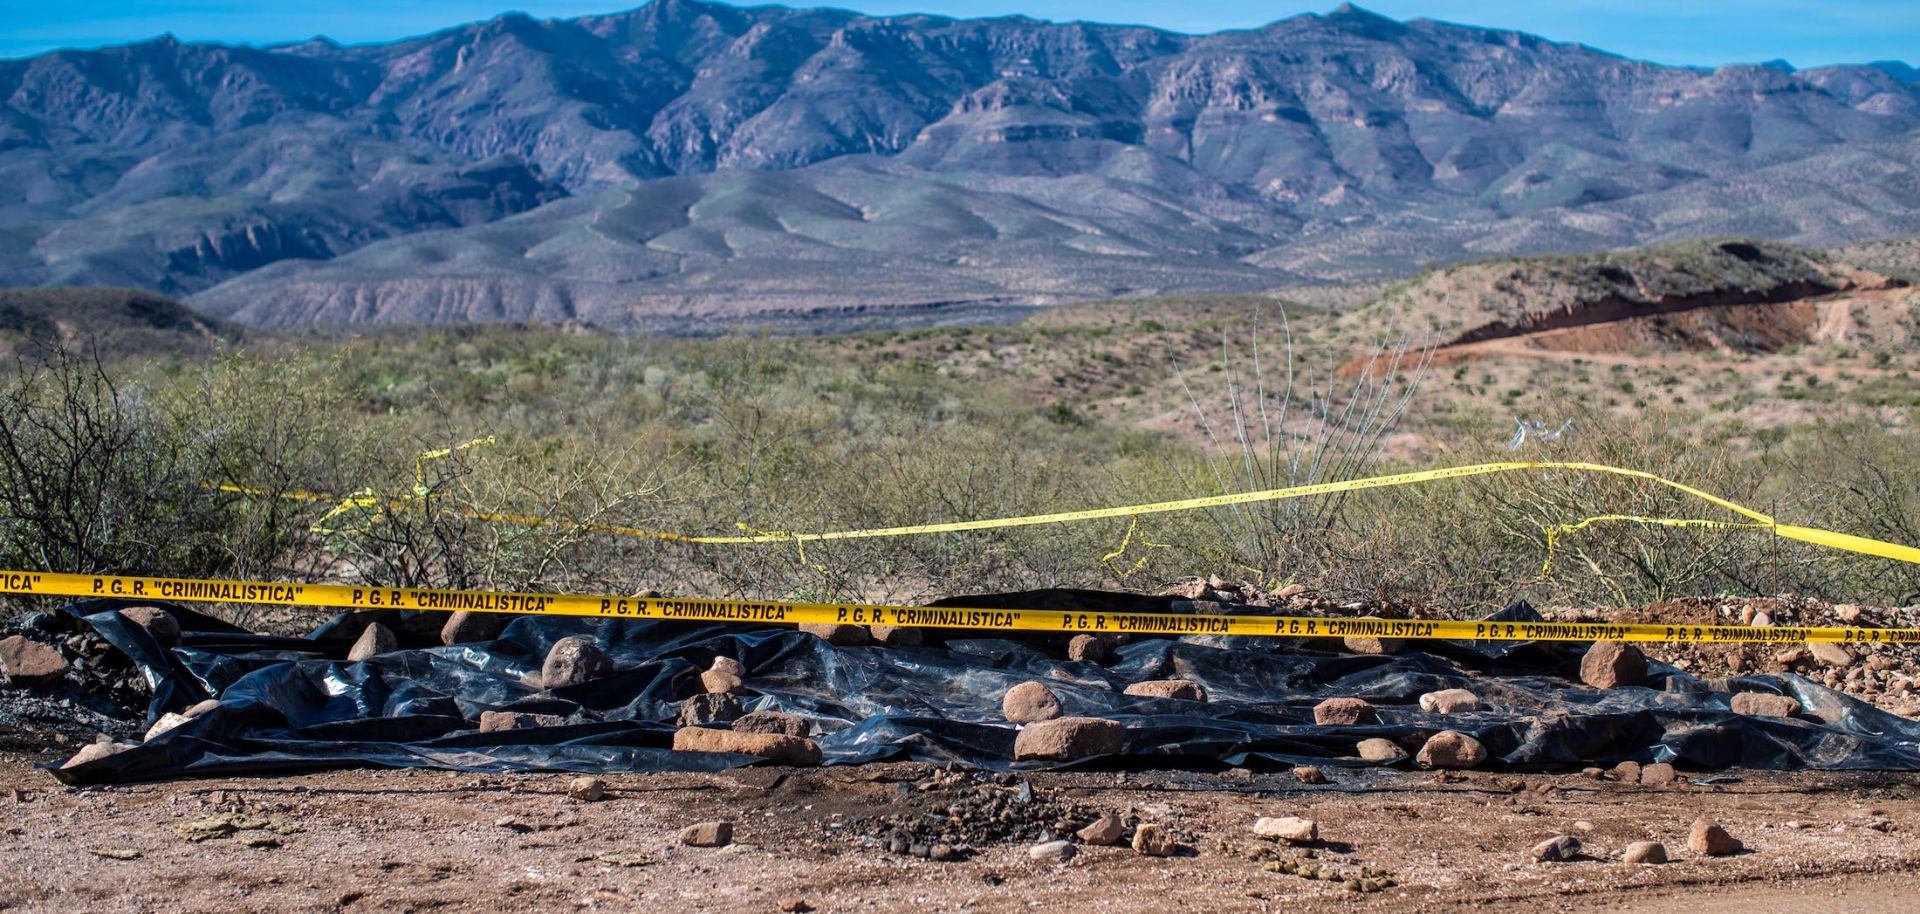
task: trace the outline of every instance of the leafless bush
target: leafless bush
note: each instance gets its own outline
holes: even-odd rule
[[[228,519],[218,499],[202,485],[205,465],[167,414],[138,387],[118,387],[97,360],[63,351],[21,364],[0,385],[0,566],[84,573],[190,574],[220,571],[230,566],[230,556],[219,546]]]
[[[1207,372],[1219,375],[1219,391],[1201,393],[1189,379],[1196,370],[1170,351],[1173,371],[1207,443],[1196,466],[1171,461],[1170,470],[1189,497],[1296,487],[1366,476],[1381,455],[1382,441],[1407,411],[1432,354],[1431,343],[1404,340],[1342,365],[1330,360],[1322,365],[1301,366],[1285,311],[1279,309],[1276,333],[1256,313],[1244,340],[1221,333],[1217,361]],[[1325,574],[1340,551],[1346,494],[1334,493],[1206,509],[1183,551],[1226,572],[1274,583],[1292,577]]]

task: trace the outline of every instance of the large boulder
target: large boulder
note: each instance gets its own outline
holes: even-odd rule
[[[778,763],[796,766],[818,766],[822,756],[818,745],[809,739],[779,734],[747,732],[696,727],[686,727],[675,732],[672,747],[675,751],[710,753],[728,753],[758,756]]]
[[[1106,641],[1094,635],[1080,634],[1072,637],[1068,643],[1067,656],[1069,660],[1102,664],[1110,658],[1111,652]]]
[[[1131,684],[1124,689],[1124,695],[1203,702],[1209,700],[1206,691],[1198,683],[1183,679],[1166,679],[1145,681]]]
[[[922,629],[914,627],[879,625],[869,626],[869,637],[874,643],[891,647],[908,647],[919,646],[924,643],[924,633]]]
[[[1583,682],[1596,689],[1610,689],[1644,684],[1647,678],[1648,666],[1645,656],[1638,648],[1628,643],[1611,641],[1597,641],[1586,652],[1580,666],[1580,675]]]
[[[575,635],[563,638],[556,642],[549,651],[542,668],[542,683],[548,691],[582,684],[613,673],[614,665],[611,657],[592,637]]]
[[[870,643],[871,635],[867,627],[861,625],[822,623],[809,623],[799,625],[799,631],[821,638],[832,644],[842,646],[857,646]]]
[[[1379,719],[1373,706],[1363,699],[1352,697],[1338,697],[1324,700],[1315,706],[1313,710],[1316,724],[1324,726],[1346,726],[1378,723]]]
[[[479,732],[492,732],[521,729],[564,726],[568,719],[556,715],[521,712],[487,710],[480,715],[478,726]]]
[[[1014,754],[1016,760],[1071,760],[1095,756],[1117,754],[1125,748],[1125,727],[1114,721],[1095,718],[1066,717],[1038,722],[1025,726],[1016,738]]]
[[[1015,685],[1006,692],[1002,700],[1003,716],[1010,722],[1024,724],[1054,719],[1063,715],[1062,707],[1056,695],[1043,682],[1029,681]]]
[[[738,732],[777,734],[804,738],[810,736],[811,724],[809,720],[798,715],[776,711],[755,711],[746,714],[733,721],[733,729]]]
[[[681,705],[677,720],[678,725],[684,727],[717,723],[736,722],[743,714],[743,708],[737,697],[727,693],[701,693],[686,699]]]
[[[1447,730],[1435,734],[1429,738],[1416,755],[1416,762],[1423,767],[1432,768],[1455,769],[1473,768],[1485,763],[1490,755],[1483,744],[1473,737],[1457,731]]]
[[[1731,709],[1736,713],[1744,715],[1783,718],[1790,718],[1801,711],[1801,704],[1795,699],[1788,696],[1766,693],[1744,692],[1733,695],[1730,702]]]
[[[441,630],[442,644],[450,645],[488,641],[498,637],[508,622],[507,614],[463,611],[455,611],[449,615]]]
[[[172,645],[178,642],[182,633],[178,621],[172,614],[161,608],[148,606],[137,606],[119,610],[122,617],[145,629],[158,642],[163,645]]]
[[[1480,710],[1481,704],[1477,695],[1465,689],[1455,688],[1426,693],[1419,697],[1419,706],[1423,712],[1441,714],[1469,713]]]
[[[59,679],[67,673],[69,665],[62,655],[54,648],[17,634],[0,640],[0,673],[14,686],[42,685]]]
[[[384,625],[376,622],[368,625],[350,648],[347,656],[348,662],[361,662],[394,650],[398,647],[397,639],[393,632]]]
[[[1372,738],[1359,741],[1356,748],[1357,754],[1365,761],[1394,763],[1407,759],[1408,753],[1401,747],[1392,741],[1381,738]]]

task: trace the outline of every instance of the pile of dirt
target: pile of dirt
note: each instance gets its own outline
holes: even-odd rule
[[[1068,799],[1054,791],[1036,789],[1030,780],[1007,774],[962,771],[949,768],[936,770],[921,780],[895,783],[896,800],[881,814],[853,816],[846,821],[847,827],[863,831],[887,852],[944,861],[966,859],[980,846],[1011,842],[1044,842],[1067,838],[1099,816],[1101,811]]]
[[[34,750],[52,746],[78,746],[92,741],[102,733],[115,738],[137,737],[143,730],[152,688],[129,657],[72,616],[55,612],[30,612],[0,623],[0,638],[18,636],[56,650],[67,664],[67,672],[55,681],[30,688],[0,687],[0,748]]]
[[[1795,674],[1908,718],[1920,718],[1920,645],[1883,643],[1854,645],[1653,643],[1642,645],[1648,656],[1704,679],[1717,680],[1756,674]],[[1639,607],[1604,610],[1574,609],[1546,610],[1542,614],[1552,620],[1687,625],[1749,625],[1799,627],[1833,627],[1920,628],[1920,606],[1890,608],[1828,602],[1792,595],[1755,598],[1717,597],[1679,599]]]

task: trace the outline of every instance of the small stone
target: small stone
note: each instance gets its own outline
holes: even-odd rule
[[[676,725],[683,727],[705,725],[714,723],[735,722],[742,716],[744,710],[738,698],[730,694],[703,693],[689,697],[681,705]]]
[[[1648,669],[1645,656],[1638,648],[1628,643],[1611,641],[1597,641],[1588,649],[1581,662],[1580,671],[1581,680],[1593,688],[1606,689],[1642,685],[1646,681]]]
[[[507,614],[463,611],[457,611],[450,614],[441,631],[442,644],[450,645],[493,640],[499,636],[508,621]]]
[[[1298,766],[1293,769],[1293,774],[1300,783],[1311,785],[1320,785],[1328,782],[1327,778],[1320,768],[1313,766]]]
[[[398,647],[397,639],[392,631],[380,623],[370,623],[363,631],[350,648],[346,658],[350,662],[361,662],[394,650]]]
[[[1582,769],[1581,775],[1592,780],[1604,780],[1606,775],[1606,770],[1596,767],[1587,767]]]
[[[1595,831],[1597,827],[1593,822],[1586,820],[1577,820],[1573,823],[1573,827],[1578,831],[1589,833]]]
[[[191,719],[187,714],[169,712],[162,715],[146,733],[143,738],[146,741],[150,741],[179,726],[186,723]]]
[[[591,859],[595,861],[615,866],[634,868],[654,865],[660,862],[657,858],[643,853],[635,852],[608,851],[596,855]]]
[[[1781,665],[1790,667],[1806,661],[1811,658],[1811,653],[1806,646],[1796,646],[1782,649],[1774,654],[1775,661]]]
[[[1015,741],[1014,755],[1016,760],[1070,760],[1102,755],[1117,754],[1124,749],[1125,731],[1122,725],[1114,721],[1099,718],[1063,717],[1029,724],[1021,729]]]
[[[1110,652],[1105,641],[1093,635],[1081,634],[1073,637],[1068,643],[1067,654],[1069,660],[1102,664],[1109,660]]]
[[[1341,726],[1379,723],[1379,719],[1372,705],[1363,699],[1352,697],[1329,698],[1316,705],[1313,710],[1316,725],[1325,726]]]
[[[1171,857],[1178,853],[1180,846],[1177,840],[1161,826],[1154,824],[1142,824],[1136,828],[1132,846],[1135,851],[1145,856],[1160,857]]]
[[[1423,712],[1445,714],[1467,713],[1480,710],[1481,705],[1478,696],[1471,691],[1455,688],[1426,693],[1419,697],[1419,706]]]
[[[1190,680],[1180,679],[1142,681],[1131,684],[1124,689],[1124,695],[1203,702],[1207,701],[1207,694],[1202,686]]]
[[[740,692],[743,688],[743,682],[741,678],[733,673],[721,670],[709,670],[702,673],[700,678],[704,691],[709,694],[732,694]]]
[[[874,643],[892,647],[908,647],[919,646],[924,643],[924,631],[916,627],[880,625],[869,626],[869,636]]]
[[[1303,844],[1317,841],[1319,837],[1317,824],[1314,820],[1300,817],[1260,817],[1253,824],[1253,833],[1258,836],[1277,840],[1292,844]]]
[[[119,611],[122,617],[147,630],[150,635],[162,645],[177,644],[181,636],[181,628],[176,618],[170,613],[158,607],[128,607]]]
[[[556,642],[549,651],[542,668],[542,680],[546,689],[553,690],[576,686],[610,675],[614,668],[612,657],[591,637],[576,635],[563,638]]]
[[[803,899],[795,898],[788,898],[778,901],[778,909],[785,914],[807,914],[814,910],[813,906]]]
[[[1071,843],[1065,840],[1053,840],[1030,846],[1028,853],[1030,858],[1038,862],[1057,863],[1063,863],[1077,856],[1077,850]]]
[[[1306,585],[1299,583],[1293,583],[1282,587],[1279,591],[1275,592],[1274,597],[1282,599],[1290,599],[1305,593],[1307,589]]]
[[[18,635],[13,635],[0,640],[0,672],[15,686],[43,685],[59,679],[66,674],[70,666],[57,649]]]
[[[1110,846],[1119,843],[1125,837],[1126,827],[1117,815],[1109,812],[1103,814],[1093,822],[1077,831],[1076,836],[1086,844],[1094,846]]]
[[[1833,606],[1833,613],[1836,619],[1841,622],[1851,624],[1860,620],[1862,609],[1858,604],[1844,603]]]
[[[1027,681],[1014,686],[1004,694],[1002,704],[1003,714],[1008,721],[1015,723],[1030,723],[1058,718],[1063,712],[1057,696],[1043,683],[1036,681]]]
[[[1774,623],[1772,616],[1768,613],[1764,611],[1756,611],[1749,623],[1753,627],[1773,627]]]
[[[1665,864],[1669,858],[1664,844],[1656,841],[1644,840],[1634,842],[1628,845],[1622,856],[1623,862],[1631,864]]]
[[[567,722],[565,718],[555,715],[533,713],[489,710],[481,713],[478,723],[478,732],[492,732],[521,729],[564,726]]]
[[[938,862],[949,862],[959,859],[960,855],[957,849],[952,844],[940,843],[932,846],[929,853],[929,859]]]
[[[776,711],[755,711],[740,717],[733,722],[733,729],[738,732],[775,734],[803,738],[809,737],[811,730],[811,722],[806,718],[788,713]]]
[[[1530,850],[1534,860],[1542,862],[1567,862],[1578,856],[1582,845],[1578,838],[1570,835],[1562,835],[1539,843]]]
[[[1482,743],[1473,737],[1457,731],[1445,730],[1430,737],[1417,754],[1416,761],[1421,767],[1456,769],[1477,767],[1487,760],[1488,752]]]
[[[743,662],[730,656],[716,656],[710,665],[710,670],[727,673],[744,680],[747,674],[747,668]]]
[[[1621,783],[1638,784],[1642,773],[1642,768],[1639,763],[1631,761],[1623,761],[1616,764],[1612,770],[1615,779]]]
[[[729,821],[721,820],[704,822],[689,826],[680,832],[679,839],[682,844],[692,847],[711,848],[724,847],[731,843],[734,825]]]
[[[1709,819],[1699,819],[1692,824],[1688,838],[1688,847],[1696,853],[1711,856],[1726,856],[1738,852],[1742,847],[1741,842],[1733,837],[1721,826]]]
[[[1402,639],[1356,636],[1348,636],[1343,639],[1344,646],[1351,653],[1370,655],[1387,655],[1398,654],[1405,649],[1406,641]],[[1359,621],[1381,621],[1376,616],[1361,617]]]
[[[583,776],[572,779],[568,784],[567,793],[570,798],[583,802],[596,802],[606,797],[606,786],[604,781],[597,777]]]
[[[1667,763],[1655,763],[1642,766],[1639,782],[1642,786],[1659,787],[1670,785],[1678,779],[1678,775],[1674,765]]]
[[[1807,647],[1813,659],[1824,666],[1839,668],[1844,668],[1850,665],[1854,659],[1851,653],[1844,647],[1839,644],[1831,642],[1810,642]]]
[[[1371,738],[1358,742],[1357,753],[1362,760],[1377,762],[1398,762],[1407,758],[1408,753],[1401,747],[1392,741],[1381,738]]]
[[[859,646],[869,644],[870,634],[865,626],[849,624],[809,623],[798,626],[800,631],[820,638],[832,644],[842,646]]]
[[[676,731],[671,748],[677,751],[713,753],[734,753],[762,757],[778,763],[803,767],[817,766],[822,761],[819,746],[808,739],[777,734],[742,732],[701,727],[688,727]]]

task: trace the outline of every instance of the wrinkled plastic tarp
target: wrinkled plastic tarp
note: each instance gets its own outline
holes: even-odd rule
[[[697,675],[723,654],[746,664],[746,710],[780,710],[811,718],[827,765],[903,759],[1005,770],[1056,765],[1012,762],[1015,728],[1001,717],[1001,695],[1018,682],[1044,679],[1070,715],[1108,717],[1126,726],[1125,758],[1091,762],[1133,765],[1369,766],[1353,755],[1358,740],[1383,736],[1411,750],[1443,728],[1468,732],[1489,747],[1493,768],[1546,769],[1664,761],[1686,768],[1920,770],[1920,726],[1797,676],[1758,675],[1710,683],[1656,662],[1649,686],[1598,691],[1578,683],[1579,644],[1420,641],[1393,656],[1342,654],[1339,641],[1210,636],[1149,637],[1119,647],[1109,665],[1064,660],[1065,636],[982,637],[964,632],[935,633],[926,647],[840,647],[790,628],[730,624],[519,616],[491,642],[442,646],[435,637],[442,615],[400,612],[343,614],[305,638],[253,634],[180,606],[168,606],[185,631],[179,644],[167,648],[119,615],[111,601],[86,601],[68,609],[134,660],[155,687],[149,720],[213,696],[219,707],[132,749],[55,774],[71,784],[363,766],[592,771],[713,770],[758,761],[749,756],[682,753],[670,748],[680,701],[701,690]],[[525,683],[557,640],[572,635],[593,636],[616,660],[612,677],[547,693]],[[950,605],[1163,612],[1192,611],[1185,600],[1053,590],[948,599]],[[1360,696],[1377,706],[1380,724],[1317,727],[1311,708],[1333,696]],[[1778,692],[1799,700],[1805,711],[1793,719],[1749,717],[1729,710],[1732,691]],[[359,663],[342,660],[355,637],[373,620],[399,631],[403,648]],[[487,709],[562,715],[565,726],[480,733],[476,720]],[[1187,678],[1206,688],[1206,703],[1123,695],[1130,682]],[[1453,716],[1420,712],[1419,695],[1446,688],[1469,688],[1487,709]],[[1524,603],[1495,618],[1538,619]]]

